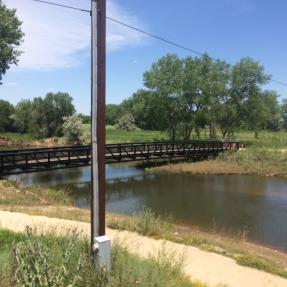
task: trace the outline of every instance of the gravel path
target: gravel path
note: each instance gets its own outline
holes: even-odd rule
[[[183,245],[167,241],[151,239],[128,231],[118,231],[107,229],[107,233],[113,242],[115,240],[125,244],[130,252],[145,257],[157,254],[163,249],[167,251],[171,251],[172,254],[183,255],[185,260],[184,273],[191,277],[192,279],[207,283],[208,286],[252,287],[287,287],[287,280],[283,278],[251,268],[238,265],[233,259],[216,254],[204,251],[194,247]],[[82,236],[88,238],[90,233],[90,225],[86,223],[60,219],[50,218],[43,216],[32,216],[25,214],[13,212],[0,211],[0,228],[3,228],[18,232],[23,232],[28,225],[40,233],[49,232],[60,235],[66,234],[68,229],[77,229],[82,231]]]

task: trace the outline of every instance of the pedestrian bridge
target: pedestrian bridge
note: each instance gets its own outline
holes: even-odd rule
[[[183,158],[193,160],[199,160],[217,156],[225,151],[233,151],[238,150],[240,146],[239,142],[233,141],[191,141],[187,142],[157,142],[137,143],[115,144],[106,144],[105,149],[105,164],[136,161],[145,161],[159,159]],[[78,145],[76,146],[68,146],[48,148],[43,148],[15,150],[10,150],[0,151],[0,177],[9,175],[32,172],[77,167],[86,166],[90,165],[91,157],[91,145]]]

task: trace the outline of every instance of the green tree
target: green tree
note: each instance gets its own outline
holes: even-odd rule
[[[282,103],[281,108],[282,121],[283,129],[287,130],[287,99],[283,99]]]
[[[277,94],[272,91],[266,91],[264,92],[259,92],[251,97],[246,104],[247,106],[246,111],[247,111],[246,115],[248,120],[249,127],[253,130],[255,134],[255,138],[258,138],[259,131],[267,128],[268,123],[272,122],[272,119],[274,119],[274,115],[279,112],[278,107]]]
[[[63,126],[63,132],[65,137],[68,144],[81,144],[83,139],[83,124],[80,116],[76,114],[73,114],[75,115],[64,117],[63,118],[64,121]]]
[[[91,124],[91,116],[90,115],[86,115],[81,113],[79,114],[78,115],[82,121],[83,124]]]
[[[136,126],[142,129],[149,130],[167,130],[167,122],[165,117],[166,115],[165,110],[160,101],[160,98],[153,92],[148,90],[140,89],[132,95],[129,99],[125,100],[121,107],[122,112],[124,111],[132,113],[134,115],[135,121]]]
[[[264,67],[257,62],[250,58],[243,58],[228,71],[229,75],[226,79],[228,79],[225,90],[222,93],[220,97],[219,106],[217,117],[217,123],[221,130],[223,138],[227,138],[233,136],[234,132],[246,121],[250,123],[252,115],[251,114],[251,107],[256,106],[256,101],[260,99],[261,87],[268,82],[269,76],[265,74]]]
[[[0,85],[3,76],[12,64],[16,64],[21,53],[18,48],[22,41],[24,35],[21,30],[21,26],[22,22],[16,17],[16,9],[9,9],[4,5],[2,0],[0,0],[0,60]]]
[[[29,128],[30,133],[34,134],[37,138],[43,138],[47,137],[48,133],[47,115],[47,111],[45,105],[44,99],[40,97],[36,97],[38,98],[34,98],[32,104],[31,119],[30,123]]]
[[[15,107],[13,118],[17,131],[21,133],[26,133],[30,130],[31,126],[31,122],[32,118],[31,116],[32,112],[32,102],[29,100],[21,100]]]
[[[63,117],[72,115],[76,112],[73,104],[72,105],[73,98],[67,93],[63,93],[60,92],[56,93],[48,93],[44,99],[43,102],[45,109],[46,128],[47,132],[45,136],[48,137],[57,136],[61,136],[62,134]]]
[[[13,121],[12,116],[14,112],[14,108],[13,105],[8,102],[9,101],[0,100],[0,132],[5,132],[12,131],[13,127]]]
[[[165,110],[168,127],[168,131],[172,140],[175,140],[177,137],[178,129],[181,122],[182,112],[181,100],[182,90],[183,62],[177,55],[171,54],[167,54],[166,56],[160,59],[153,64],[150,70],[144,73],[144,85],[152,91],[156,95],[159,97],[159,102]]]
[[[107,104],[106,107],[106,111],[105,115],[106,119],[106,124],[109,125],[115,125],[118,121],[121,115],[120,110],[120,106],[115,104]]]

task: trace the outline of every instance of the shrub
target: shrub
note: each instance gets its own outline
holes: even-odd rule
[[[132,114],[130,113],[126,113],[128,114],[124,114],[118,121],[118,127],[123,130],[128,131],[133,131],[137,130],[137,128],[135,124],[135,120]]]
[[[65,137],[68,144],[81,144],[83,140],[83,126],[81,118],[76,114],[74,114],[74,115],[66,117],[63,117],[64,122],[63,125],[63,132]]]

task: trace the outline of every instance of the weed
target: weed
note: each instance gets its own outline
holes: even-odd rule
[[[265,259],[261,258],[257,256],[254,256],[250,254],[240,254],[235,257],[237,263],[244,266],[248,266],[251,267],[268,272],[287,278],[287,271],[281,270],[274,265],[269,262]]]
[[[115,242],[112,248],[112,267],[110,273],[103,269],[98,271],[94,265],[92,259],[89,254],[89,246],[88,242],[79,240],[75,231],[64,237],[55,237],[52,235],[44,235],[36,236],[28,227],[26,235],[0,230],[1,247],[5,245],[6,251],[11,250],[14,241],[15,242],[12,254],[10,258],[6,258],[5,268],[0,273],[0,286],[10,287],[14,286],[29,287],[33,286],[42,287],[84,286],[99,287],[133,287],[137,286],[144,287],[200,287],[205,286],[200,283],[193,283],[181,273],[182,266],[182,260],[172,254],[167,254],[164,247],[156,256],[143,259],[129,253],[126,248]]]

